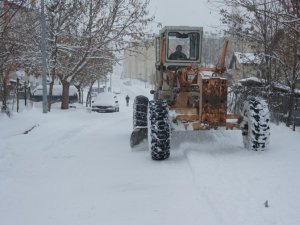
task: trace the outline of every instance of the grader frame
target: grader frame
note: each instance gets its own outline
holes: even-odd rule
[[[174,125],[181,125],[184,129],[193,130],[197,130],[216,129],[222,126],[228,129],[239,128],[239,115],[227,114],[227,80],[222,76],[226,70],[225,63],[225,58],[228,47],[228,40],[224,40],[224,45],[217,66],[212,68],[200,67],[201,53],[202,27],[165,27],[156,39],[156,71],[155,86],[156,90],[154,91],[156,99],[166,99],[170,110],[174,116],[171,118]],[[198,35],[199,43],[192,43],[192,46],[199,46],[199,49],[189,50],[192,52],[199,51],[193,55],[196,57],[191,57],[186,60],[169,60],[167,56],[168,48],[170,41],[169,35],[174,33],[179,34],[178,36],[183,38],[194,35]]]
[[[153,100],[149,100],[147,97],[140,95],[135,97],[133,115],[133,131],[130,138],[130,144],[132,148],[146,138],[148,138],[149,148],[153,160],[163,160],[168,158],[170,154],[170,143],[172,131],[181,130],[202,130],[217,129],[220,127],[227,129],[237,128],[242,130],[243,141],[245,148],[256,151],[263,151],[268,148],[270,133],[270,120],[268,106],[265,100],[257,96],[249,96],[245,102],[241,115],[227,113],[227,79],[223,76],[226,70],[225,63],[225,58],[229,42],[225,40],[217,65],[213,67],[201,67],[201,62],[202,36],[203,32],[201,27],[164,27],[156,39],[156,72],[154,80],[155,88],[150,93],[154,95]],[[183,53],[177,53],[178,58],[171,57],[176,48],[176,51],[183,50]]]

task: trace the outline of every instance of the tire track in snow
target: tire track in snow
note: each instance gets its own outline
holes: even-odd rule
[[[203,205],[207,204],[211,210],[212,217],[215,216],[213,224],[229,224],[231,223],[227,218],[226,214],[224,214],[224,208],[218,204],[221,202],[218,202],[213,194],[217,189],[212,188],[216,181],[213,179],[207,179],[207,176],[199,177],[204,170],[204,173],[209,173],[215,169],[220,172],[220,167],[222,167],[224,154],[233,155],[237,153],[241,150],[241,146],[239,146],[239,141],[234,137],[227,131],[220,130],[216,131],[212,131],[210,134],[209,131],[205,131],[205,135],[201,138],[198,137],[197,142],[192,144],[188,143],[183,143],[185,144],[179,147],[186,160],[186,162],[191,172],[193,185],[198,196],[199,204]],[[194,157],[199,157],[199,155],[204,158],[205,163],[205,158],[213,162],[209,162],[210,167],[206,168],[205,164],[201,166],[193,164],[195,163]],[[225,183],[225,188],[227,182],[221,179],[219,182],[221,186],[224,181]],[[212,183],[206,183],[204,182],[214,182]],[[216,169],[215,167],[211,165],[215,165]]]
[[[191,175],[192,179],[192,184],[195,190],[199,204],[203,208],[207,208],[208,219],[209,217],[212,222],[208,224],[224,224],[224,216],[222,212],[223,210],[218,208],[218,205],[210,198],[208,193],[209,189],[206,189],[207,185],[198,177],[197,172],[197,167],[193,163],[193,157],[196,157],[195,153],[207,155],[208,154],[214,158],[217,162],[215,163],[220,163],[217,156],[222,151],[213,147],[214,146],[221,146],[221,142],[229,137],[222,131],[211,131],[195,132],[193,131],[189,132],[185,131],[176,133],[174,140],[173,147],[177,148],[177,151],[181,152],[183,158],[184,158]],[[225,149],[236,149],[233,144],[229,141],[229,146],[222,150],[229,151]],[[207,170],[208,173],[212,170]],[[200,185],[203,184],[203,186]]]
[[[208,196],[200,185],[198,184],[197,179],[196,173],[194,168],[191,162],[189,154],[190,150],[184,149],[183,150],[183,154],[186,160],[185,160],[188,167],[190,171],[192,176],[192,180],[193,186],[197,195],[197,199],[200,205],[203,206],[203,205],[206,206],[207,205],[211,209],[210,214],[211,214],[209,218],[213,221],[211,221],[207,224],[222,224],[223,219],[222,216],[221,212],[219,210],[213,202]]]

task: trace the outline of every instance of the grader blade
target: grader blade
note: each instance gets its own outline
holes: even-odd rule
[[[139,144],[145,139],[146,139],[148,135],[148,131],[147,127],[142,127],[144,128],[135,128],[131,134],[130,141],[130,146],[133,147]]]

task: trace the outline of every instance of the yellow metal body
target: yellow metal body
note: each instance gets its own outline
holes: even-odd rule
[[[189,67],[182,64],[174,62],[168,64],[168,59],[166,55],[167,43],[165,34],[163,32],[158,39],[159,47],[159,64],[155,81],[156,86],[159,93],[159,98],[167,99],[169,104],[171,119],[174,124],[181,125],[184,129],[193,130],[217,129],[219,127],[224,127],[227,129],[239,128],[239,115],[227,114],[227,80],[222,77],[224,72],[226,71],[225,62],[225,58],[228,47],[228,40],[224,40],[224,45],[220,55],[218,65],[214,68],[195,67],[192,62]],[[212,73],[210,76],[204,75],[208,72]]]
[[[175,112],[170,114],[175,115],[172,121],[176,124],[182,123],[185,129],[199,130],[214,129],[221,127],[225,127],[228,129],[239,128],[239,115],[227,114],[227,80],[219,76],[211,77],[206,77],[200,72],[204,70],[183,68],[178,74],[178,79],[181,87],[176,92],[170,105],[170,111]],[[193,74],[194,78],[189,81],[186,77]],[[173,77],[172,76],[169,70],[169,77]],[[169,79],[170,82],[173,82],[173,79]],[[170,98],[170,96],[165,96],[165,98]]]

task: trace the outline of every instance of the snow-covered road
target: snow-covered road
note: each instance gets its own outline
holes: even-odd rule
[[[120,105],[120,113],[94,113],[82,108],[63,111],[54,109],[44,116],[39,109],[28,110],[10,119],[0,116],[0,224],[7,225],[121,225],[203,225],[298,225],[300,221],[300,170],[299,132],[294,132],[283,126],[272,125],[270,150],[262,153],[248,151],[242,148],[241,132],[220,130],[196,133],[175,133],[172,137],[171,157],[164,161],[152,161],[145,142],[132,150],[129,146],[129,139],[132,128],[132,107],[125,107],[125,95],[130,93],[132,105],[134,95],[139,94],[143,88],[123,85],[122,82],[114,81],[114,85],[120,85],[122,92],[119,97]],[[27,135],[22,132],[36,126]],[[263,205],[268,199],[269,207]]]

